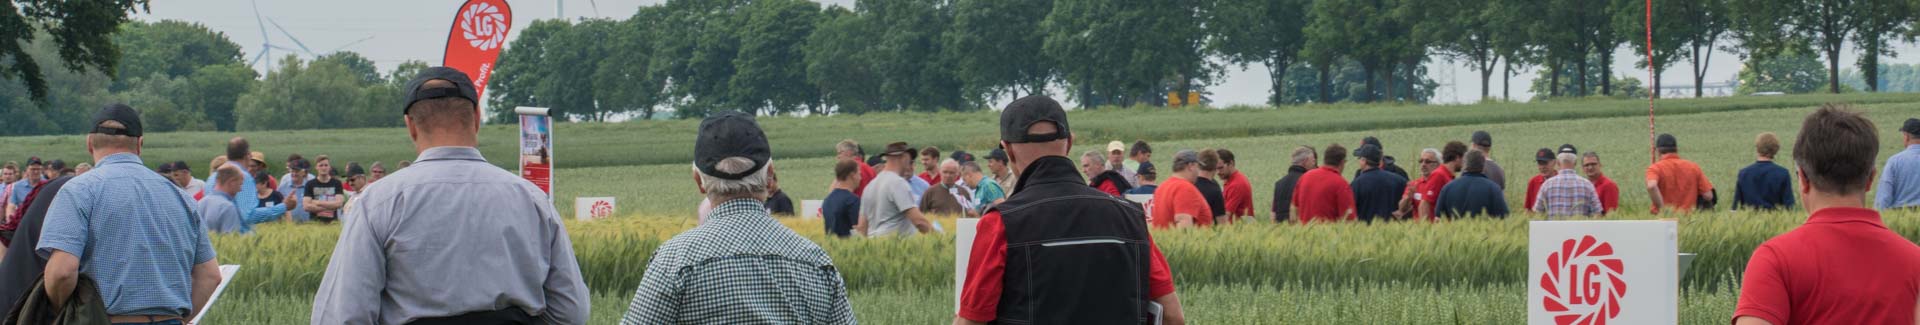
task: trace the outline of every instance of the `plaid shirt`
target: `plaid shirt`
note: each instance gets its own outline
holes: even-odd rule
[[[1542,185],[1533,210],[1551,217],[1595,216],[1604,214],[1603,206],[1592,183],[1568,168],[1559,171],[1558,175],[1548,179]]]
[[[620,324],[855,324],[843,279],[824,250],[773,219],[760,202],[742,199],[721,203],[702,225],[676,236],[660,246],[647,267],[641,283]]]

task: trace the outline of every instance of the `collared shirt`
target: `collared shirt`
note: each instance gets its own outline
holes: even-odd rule
[[[107,314],[115,315],[185,316],[191,311],[193,266],[215,259],[215,252],[199,221],[171,182],[146,168],[137,154],[121,153],[101,158],[94,169],[69,181],[54,199],[49,208],[36,254],[50,258],[56,249],[79,258],[81,273],[93,278],[102,297],[107,299]]]
[[[1273,214],[1272,221],[1277,222],[1284,222],[1291,219],[1291,205],[1292,194],[1297,184],[1299,177],[1305,174],[1309,170],[1304,167],[1294,165],[1289,167],[1289,172],[1274,184],[1274,188],[1273,197],[1270,210]]]
[[[1353,193],[1355,214],[1360,221],[1370,222],[1376,219],[1383,221],[1392,219],[1392,213],[1398,209],[1398,204],[1407,186],[1407,179],[1382,168],[1370,168],[1356,176],[1351,185]]]
[[[1620,192],[1616,183],[1604,175],[1600,175],[1592,180],[1603,207],[1603,214],[1609,214],[1617,208],[1619,203],[1619,196]]]
[[[1878,182],[1875,197],[1875,208],[1883,210],[1897,208],[1920,207],[1920,145],[1908,145],[1905,150],[1895,154],[1888,159]]]
[[[1324,166],[1303,174],[1297,184],[1291,202],[1295,207],[1296,215],[1302,224],[1318,221],[1332,222],[1352,220],[1357,218],[1353,212],[1355,204],[1353,191],[1350,185],[1334,167]]]
[[[1745,206],[1761,210],[1788,209],[1794,206],[1794,192],[1790,173],[1783,167],[1777,165],[1771,161],[1760,161],[1740,170],[1735,190],[1732,209],[1738,210]]]
[[[1193,183],[1181,177],[1169,177],[1165,182],[1161,183],[1154,193],[1154,197],[1149,206],[1148,224],[1153,227],[1160,228],[1169,228],[1178,224],[1176,216],[1183,214],[1192,216],[1194,225],[1203,227],[1212,225],[1214,215],[1203,196]]]
[[[34,180],[40,177],[28,176],[25,179],[18,181],[11,185],[12,192],[7,198],[7,203],[15,205],[20,205],[22,201],[24,201],[27,194],[31,192],[34,185]]]
[[[1436,210],[1439,205],[1441,192],[1455,179],[1455,174],[1445,166],[1441,166],[1432,172],[1420,182],[1421,186],[1414,194],[1416,203],[1425,202],[1426,207],[1417,211],[1418,215],[1428,221],[1439,219]]]
[[[281,217],[286,211],[287,207],[282,203],[268,202],[267,206],[261,206],[259,195],[259,186],[264,185],[257,183],[252,174],[247,167],[239,162],[229,161],[228,165],[238,168],[242,171],[242,187],[233,197],[234,204],[242,211],[243,228],[250,232],[251,224],[269,221]],[[217,173],[210,173],[208,179],[205,184],[218,184]],[[203,188],[203,195],[207,191]]]
[[[997,201],[1006,197],[1004,189],[995,181],[987,177],[982,177],[976,186],[974,192],[974,200],[972,208],[976,211],[984,212]]]
[[[1596,216],[1605,213],[1604,206],[1591,182],[1580,176],[1573,169],[1564,169],[1559,171],[1557,175],[1544,182],[1532,211],[1543,213],[1549,217]]]
[[[907,181],[912,199],[915,201],[921,201],[928,188],[931,188],[931,183],[925,181],[925,180],[918,177],[904,177]]]
[[[1537,174],[1530,179],[1525,196],[1523,200],[1524,209],[1530,211],[1535,210],[1540,191],[1545,182],[1549,177],[1544,174]]]
[[[1504,198],[1504,192],[1483,174],[1471,172],[1461,174],[1461,178],[1449,182],[1442,191],[1435,205],[1435,213],[1440,216],[1445,216],[1449,218],[1459,218],[1483,215],[1498,218],[1503,218],[1510,214],[1508,204]]]
[[[856,162],[859,168],[859,173],[861,177],[860,184],[853,189],[853,193],[858,197],[864,196],[864,190],[876,176],[877,172],[875,169],[863,162]]]
[[[1713,192],[1713,184],[1706,178],[1698,165],[1690,161],[1680,158],[1678,154],[1671,153],[1662,155],[1658,161],[1648,167],[1645,178],[1651,183],[1657,182],[1657,187],[1664,200],[1663,205],[1669,210],[1683,212],[1691,212],[1701,195]]]
[[[655,251],[621,324],[855,324],[843,279],[824,250],[770,217],[759,201],[738,199],[719,204],[706,222],[667,241]]]
[[[1244,172],[1236,172],[1231,176],[1227,177],[1222,189],[1225,208],[1225,215],[1230,216],[1228,222],[1233,221],[1231,217],[1254,216],[1252,187]]]
[[[873,182],[869,183],[866,196],[861,197],[860,214],[869,228],[866,236],[875,237],[890,235],[907,236],[917,235],[918,231],[907,215],[908,210],[919,208],[920,201],[912,195],[908,181],[898,173],[880,173]]]
[[[1826,208],[1813,213],[1803,225],[1765,242],[1755,249],[1741,278],[1742,285],[1734,317],[1756,317],[1774,324],[1914,324],[1916,296],[1920,296],[1920,247],[1887,228],[1876,211],[1859,208]]]
[[[232,197],[226,193],[218,191],[210,191],[198,201],[198,209],[201,214],[203,230],[219,233],[250,233],[251,228],[242,228],[239,210],[235,207]]]
[[[547,324],[584,324],[588,318],[589,295],[579,270],[569,238],[546,193],[516,174],[490,164],[473,147],[435,147],[421,152],[412,167],[401,170],[364,189],[342,219],[343,227],[311,309],[311,324],[400,324],[422,319],[517,307]]]
[[[303,207],[306,200],[304,191],[306,182],[312,179],[313,175],[309,175],[305,178],[299,179],[294,179],[290,173],[282,177],[279,185],[277,191],[286,196],[294,198],[295,206],[287,207],[287,214],[291,216],[292,221],[298,223],[310,222],[311,216]]]

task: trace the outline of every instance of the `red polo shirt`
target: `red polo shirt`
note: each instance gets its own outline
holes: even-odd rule
[[[983,216],[979,223],[968,263],[958,316],[970,320],[987,322],[997,319],[997,306],[1003,291],[1002,287],[1005,271],[1007,246],[1001,214],[996,210]],[[1147,242],[1150,248],[1149,297],[1157,298],[1172,294],[1175,290],[1170,270],[1161,252],[1149,233]],[[1170,182],[1179,178],[1171,178]]]
[[[917,176],[929,184],[940,184],[942,176],[939,174],[932,171],[928,171],[922,173]]]
[[[1158,185],[1154,193],[1154,197],[1150,205],[1148,221],[1149,225],[1156,228],[1169,228],[1176,225],[1175,216],[1179,214],[1193,215],[1195,226],[1205,227],[1212,225],[1214,214],[1203,196],[1191,182],[1179,177],[1170,177],[1165,181]]]
[[[1444,187],[1454,179],[1454,175],[1450,169],[1443,166],[1437,168],[1424,179],[1414,194],[1416,199],[1422,202],[1428,202],[1429,206],[1419,211],[1419,217],[1427,221],[1432,221],[1436,220],[1433,206],[1437,206],[1439,194]]]
[[[1353,212],[1355,204],[1353,193],[1349,184],[1334,167],[1324,166],[1304,173],[1298,180],[1291,202],[1295,207],[1294,213],[1303,225],[1317,220],[1331,222],[1336,221],[1355,220],[1356,216]]]
[[[1527,211],[1534,211],[1535,200],[1536,200],[1540,190],[1548,176],[1538,174],[1529,180],[1526,193],[1524,206]]]
[[[861,178],[859,186],[855,187],[853,190],[855,197],[862,197],[865,189],[870,182],[877,176],[876,170],[863,162],[859,162],[855,163],[859,166],[859,174]]]
[[[1828,208],[1817,211],[1800,227],[1767,241],[1756,248],[1742,278],[1743,284],[1734,317],[1756,317],[1774,324],[1913,324],[1916,298],[1920,293],[1920,247],[1886,228],[1877,212],[1861,208]]]
[[[1603,214],[1610,213],[1618,207],[1619,199],[1619,190],[1617,186],[1611,179],[1603,175],[1592,180],[1603,207]]]
[[[1223,183],[1223,198],[1226,211],[1225,215],[1231,217],[1226,221],[1231,222],[1233,217],[1254,216],[1252,187],[1244,172],[1236,172]]]

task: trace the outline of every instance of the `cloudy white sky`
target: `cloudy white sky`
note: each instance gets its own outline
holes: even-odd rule
[[[290,34],[313,51],[323,53],[339,49],[356,51],[373,60],[384,70],[408,60],[419,60],[436,63],[440,60],[445,38],[456,6],[463,1],[445,0],[349,0],[315,1],[270,0],[257,2],[260,16],[275,20]],[[173,19],[198,22],[224,34],[243,47],[249,59],[261,50],[263,42],[290,48],[298,48],[296,43],[270,24],[264,26],[267,33],[264,39],[254,13],[253,2],[230,0],[176,0],[153,2],[150,13],[136,15],[141,20]],[[539,0],[535,1],[511,1],[516,29],[534,20],[562,17],[556,4],[563,2],[566,17],[600,17],[621,19],[631,15],[641,6],[658,4],[665,0]],[[1243,70],[1233,66],[1222,84],[1209,87],[1216,104],[1258,104],[1265,101],[1270,84],[1265,66],[1253,65]],[[1429,63],[1430,77],[1442,85],[1437,91],[1434,102],[1455,103],[1474,100],[1478,93],[1479,75],[1464,64],[1437,61]],[[1715,53],[1706,82],[1715,83],[1734,79],[1740,65],[1738,58],[1726,53]],[[1632,66],[1637,57],[1624,48],[1617,54],[1615,74],[1646,79],[1646,71]],[[1920,63],[1920,48],[1912,44],[1899,44],[1894,50],[1908,55],[1882,60],[1891,63]],[[1666,85],[1691,85],[1685,66],[1677,66],[1663,77]],[[1513,78],[1513,93],[1518,99],[1532,96],[1525,90],[1535,76],[1528,74]],[[1850,50],[1843,54],[1844,65],[1851,65],[1857,56]],[[852,6],[854,0],[826,0],[821,3]],[[1493,91],[1497,96],[1500,84],[1496,72]],[[283,56],[286,52],[274,51],[271,56]]]

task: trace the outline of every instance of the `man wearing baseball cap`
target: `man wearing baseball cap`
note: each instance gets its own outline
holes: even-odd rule
[[[1889,157],[1885,164],[1883,175],[1878,183],[1875,198],[1875,208],[1882,210],[1920,207],[1920,118],[1908,118],[1900,129],[1905,149]]]
[[[1355,150],[1355,156],[1360,158],[1362,163],[1361,171],[1351,184],[1355,212],[1359,220],[1369,223],[1377,219],[1384,222],[1390,220],[1397,209],[1408,180],[1383,168],[1384,154],[1377,145],[1365,144]]]
[[[1576,148],[1570,144],[1564,144],[1559,149],[1555,157],[1554,164],[1558,173],[1543,183],[1533,208],[1532,212],[1542,214],[1550,218],[1585,217],[1599,216],[1605,213],[1604,206],[1593,183],[1579,174],[1578,170],[1581,159]]]
[[[1684,213],[1690,213],[1699,201],[1714,201],[1713,186],[1697,164],[1681,158],[1678,153],[1677,139],[1672,134],[1660,134],[1656,139],[1656,151],[1660,156],[1659,160],[1649,166],[1646,172],[1646,187],[1652,203],[1651,210],[1652,214],[1659,214],[1666,210]]]
[[[850,324],[855,323],[842,276],[836,271],[832,260],[821,247],[789,229],[771,216],[763,204],[772,191],[768,186],[774,172],[768,140],[751,115],[738,112],[722,112],[702,120],[695,143],[694,167],[695,184],[710,201],[717,204],[705,222],[666,241],[655,252],[620,324]]]
[[[1109,165],[1107,169],[1114,171],[1123,177],[1123,181],[1125,181],[1130,189],[1139,185],[1136,172],[1137,167],[1128,167],[1126,154],[1128,149],[1127,145],[1120,141],[1115,140],[1109,143],[1106,149],[1106,160]]]
[[[1523,206],[1526,211],[1534,211],[1536,200],[1546,180],[1556,175],[1557,167],[1555,161],[1557,154],[1554,149],[1546,148],[1541,148],[1536,151],[1535,160],[1538,167],[1538,173],[1529,180],[1527,190],[1523,199]]]
[[[1165,260],[1149,236],[1145,215],[1136,205],[1087,186],[1069,155],[1073,141],[1067,115],[1057,102],[1044,96],[1031,96],[1015,100],[1000,113],[1001,141],[1020,176],[1019,190],[981,219],[966,270],[959,311],[954,324],[1010,323],[1065,324],[1184,323],[1184,316]]]
[[[43,278],[46,293],[57,309],[74,295],[103,297],[110,323],[180,324],[200,313],[221,277],[213,247],[193,210],[171,182],[146,168],[140,156],[144,132],[138,112],[124,104],[111,104],[94,113],[86,139],[87,149],[98,164],[94,171],[69,179],[48,207],[36,253],[48,259]],[[92,281],[97,292],[76,292],[83,275]]]
[[[402,89],[407,92],[401,112],[417,154],[416,164],[383,180],[378,186],[363,188],[341,220],[343,226],[311,310],[311,324],[494,324],[502,323],[585,324],[590,303],[568,236],[546,193],[521,177],[487,162],[477,148],[481,117],[473,84],[466,74],[448,67],[431,67],[422,71]]]
[[[1471,136],[1472,143],[1471,150],[1478,150],[1486,155],[1485,175],[1503,190],[1505,189],[1507,184],[1503,168],[1493,160],[1491,149],[1493,142],[1490,134],[1486,131],[1475,131]]]

